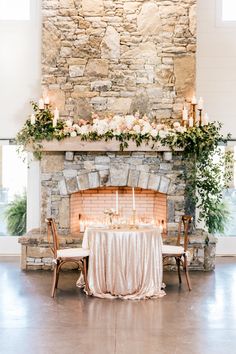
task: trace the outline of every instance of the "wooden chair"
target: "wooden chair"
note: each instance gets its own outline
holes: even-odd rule
[[[58,285],[59,275],[62,266],[67,262],[72,262],[76,263],[81,270],[83,274],[85,283],[85,289],[88,290],[87,275],[87,262],[89,254],[89,250],[85,250],[81,248],[75,248],[59,249],[59,242],[56,227],[55,221],[51,218],[48,218],[45,220],[47,224],[48,239],[50,243],[50,233],[53,241],[53,247],[51,247],[54,259],[53,258],[54,266],[54,271],[52,288],[51,293],[51,297],[54,297],[55,291]]]
[[[180,266],[182,265],[184,273],[185,273],[187,283],[189,291],[193,290],[192,289],[188,271],[187,256],[188,246],[189,230],[189,226],[192,221],[192,216],[187,215],[183,215],[179,223],[178,235],[177,240],[177,244],[176,246],[172,245],[163,245],[162,249],[163,261],[164,266],[165,264],[165,260],[171,257],[175,258],[175,259],[177,266],[179,281],[180,285],[182,281],[181,278]],[[182,247],[180,244],[181,234],[182,224],[184,227],[184,243]]]

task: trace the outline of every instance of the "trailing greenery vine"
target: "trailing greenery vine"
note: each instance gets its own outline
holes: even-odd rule
[[[35,121],[33,124],[29,118],[16,138],[17,142],[25,148],[31,145],[37,158],[41,158],[42,150],[42,142],[45,140],[49,141],[55,139],[60,140],[70,137],[80,136],[81,140],[88,141],[110,140],[115,139],[120,142],[120,149],[122,150],[127,147],[130,141],[134,141],[138,147],[144,142],[154,148],[155,144],[168,145],[174,151],[179,147],[183,152],[183,157],[186,165],[185,174],[187,199],[193,204],[193,210],[196,206],[200,209],[199,217],[199,221],[203,220],[209,232],[212,233],[218,232],[222,233],[229,218],[229,211],[223,201],[223,191],[227,186],[232,177],[232,154],[228,153],[223,154],[220,148],[220,144],[226,142],[229,137],[224,138],[220,132],[222,125],[216,121],[207,125],[184,128],[176,121],[172,127],[155,122],[151,124],[146,117],[141,118],[133,116],[120,117],[116,116],[101,120],[94,117],[93,123],[87,122],[81,119],[74,123],[70,120],[66,121],[62,119],[57,120],[56,125],[53,122],[53,115],[50,105],[41,110],[36,103],[31,102],[35,113]],[[131,128],[127,128],[123,123],[127,120],[132,120]],[[116,128],[111,128],[111,122],[116,119],[119,123]]]
[[[186,195],[193,205],[194,210],[196,205],[199,210],[199,216],[198,221],[204,221],[209,233],[223,233],[228,221],[230,217],[230,213],[223,199],[223,191],[227,189],[232,178],[233,160],[233,156],[230,151],[223,153],[220,144],[226,142],[229,136],[225,139],[220,132],[222,124],[215,122],[203,127],[192,127],[182,134],[178,134],[175,139],[168,139],[167,143],[173,147],[180,147],[184,148],[183,156],[185,160],[186,166],[185,176],[186,180]]]

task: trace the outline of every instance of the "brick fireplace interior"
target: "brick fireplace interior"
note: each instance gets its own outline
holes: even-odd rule
[[[78,234],[78,232],[83,232],[83,225],[87,222],[104,222],[106,217],[104,211],[111,208],[115,210],[116,206],[116,190],[119,194],[119,216],[121,220],[129,222],[132,215],[132,189],[128,187],[103,187],[101,188],[90,189],[71,194],[70,199],[70,224],[71,234]],[[165,232],[167,217],[167,198],[166,194],[140,188],[135,188],[135,198],[137,221],[145,223],[149,223],[153,222],[158,225],[162,225]]]

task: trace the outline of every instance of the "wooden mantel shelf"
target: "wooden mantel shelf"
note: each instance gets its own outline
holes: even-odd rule
[[[55,151],[70,151],[77,152],[75,151],[88,152],[88,151],[95,152],[99,152],[103,151],[108,152],[115,152],[120,151],[120,142],[115,140],[115,139],[107,141],[104,140],[92,142],[90,141],[81,141],[81,137],[75,137],[73,138],[67,138],[63,140],[59,141],[55,140],[49,141],[43,141],[41,145],[42,145],[42,151],[46,151],[50,152]],[[151,142],[148,146],[146,143],[144,143],[137,147],[135,142],[131,141],[130,140],[128,148],[124,148],[124,151],[138,151],[143,152],[156,151],[160,152],[171,151],[170,147],[166,146],[163,146],[159,143],[155,143],[153,147]],[[27,151],[33,151],[32,147],[30,144],[27,148]],[[175,149],[175,151],[182,151],[182,149]]]

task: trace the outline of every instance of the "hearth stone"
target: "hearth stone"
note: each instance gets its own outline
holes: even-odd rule
[[[52,261],[52,252],[50,248],[52,244],[48,242],[47,235],[43,233],[40,233],[40,229],[35,229],[19,239],[22,247],[21,264],[22,270],[52,270],[53,266]],[[211,271],[215,269],[215,253],[217,238],[200,229],[196,229],[189,239],[189,269],[197,271]],[[71,235],[66,236],[60,235],[60,247],[67,247],[71,248],[76,247],[81,247],[83,234],[82,233],[73,238]],[[164,244],[176,244],[176,236],[168,237],[163,240]],[[77,265],[70,263],[65,265],[63,269],[66,270],[77,269]],[[165,267],[165,270],[176,271],[176,266],[174,261],[172,265]],[[205,241],[208,237],[208,242]]]

